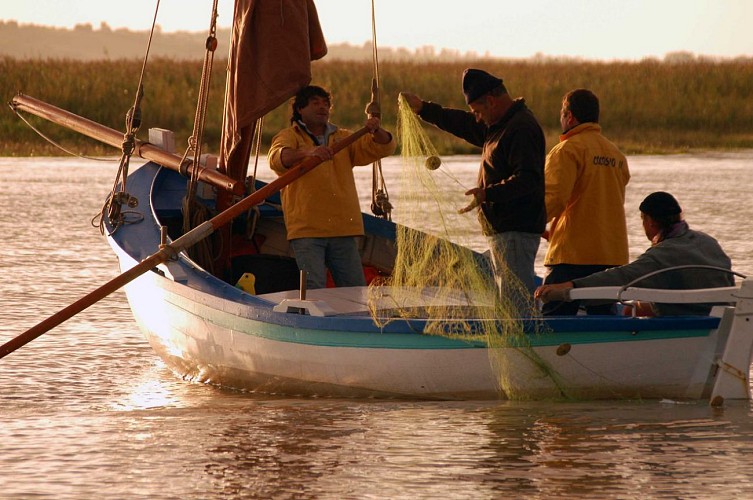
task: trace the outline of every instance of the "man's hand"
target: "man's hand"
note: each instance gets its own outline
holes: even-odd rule
[[[375,117],[369,117],[366,122],[364,126],[372,136],[374,141],[379,144],[386,144],[390,142],[392,138],[391,134],[382,128],[381,127],[381,123],[379,118]]]
[[[284,168],[290,168],[309,157],[316,157],[323,161],[327,161],[333,158],[333,151],[330,147],[324,146],[319,146],[315,147],[305,147],[298,149],[289,148],[287,147],[282,150],[280,154],[280,160]]]
[[[332,148],[325,146],[319,146],[306,152],[306,156],[313,156],[317,157],[323,161],[331,160],[333,156],[333,152]]]
[[[534,293],[534,298],[545,303],[555,301],[570,301],[570,291],[574,286],[572,281],[567,282],[547,285],[543,285],[537,288]]]
[[[465,207],[458,210],[458,214],[463,214],[468,212],[472,210],[480,205],[485,202],[486,197],[486,193],[484,189],[479,187],[468,190],[464,195],[473,195],[473,199],[470,204]]]
[[[407,92],[401,92],[400,95],[405,99],[407,103],[415,113],[419,113],[422,109],[423,103],[422,99],[414,94]]]
[[[380,119],[376,117],[372,117],[368,118],[364,125],[366,129],[367,129],[369,133],[374,134],[380,127]]]

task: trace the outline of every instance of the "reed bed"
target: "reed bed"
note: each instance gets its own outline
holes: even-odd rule
[[[637,62],[590,62],[567,60],[481,60],[473,62],[391,62],[380,64],[381,104],[385,128],[395,130],[398,92],[405,90],[447,106],[466,108],[459,87],[464,67],[480,67],[503,78],[512,96],[524,96],[545,130],[549,148],[558,140],[560,102],[564,93],[579,86],[591,89],[601,98],[603,132],[628,153],[667,153],[753,147],[753,101],[750,97],[750,83],[753,79],[753,59],[716,61],[694,60],[673,63],[648,60]],[[115,129],[123,131],[126,113],[133,104],[142,62],[135,60],[82,62],[70,60],[21,60],[0,58],[0,93],[7,102],[19,91]],[[200,62],[154,59],[149,62],[144,78],[143,121],[139,137],[144,139],[150,126],[174,130],[180,150],[192,132],[201,67]],[[365,120],[364,109],[369,100],[373,66],[367,62],[328,60],[313,63],[313,82],[334,91],[333,121],[344,127],[357,128]],[[0,114],[0,156],[60,155],[60,151],[46,142],[9,110]],[[218,60],[214,64],[204,150],[209,152],[217,151],[221,130],[226,61]],[[29,120],[56,141],[80,154],[118,154],[117,150],[31,116]],[[428,126],[428,134],[441,154],[473,153],[477,150]],[[288,123],[290,112],[287,102],[265,118],[263,145],[268,145],[272,136]]]

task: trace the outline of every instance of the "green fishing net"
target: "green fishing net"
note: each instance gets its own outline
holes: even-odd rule
[[[371,284],[369,291],[369,304],[373,318],[381,326],[399,320],[426,319],[424,334],[440,335],[476,344],[483,343],[489,348],[490,359],[501,390],[508,399],[526,399],[528,381],[518,380],[515,367],[522,363],[533,363],[542,377],[550,378],[557,387],[556,375],[531,347],[529,338],[542,330],[543,324],[527,291],[511,272],[503,273],[503,287],[496,286],[489,257],[471,250],[470,237],[478,237],[480,230],[474,211],[463,214],[457,212],[469,203],[464,194],[467,190],[442,163],[436,150],[427,137],[420,121],[401,95],[398,104],[398,135],[403,163],[399,212],[401,221],[397,228],[397,256],[392,276]]]

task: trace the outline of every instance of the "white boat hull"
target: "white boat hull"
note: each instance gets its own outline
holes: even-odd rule
[[[184,379],[245,390],[292,395],[450,399],[498,399],[507,397],[505,389],[514,393],[509,396],[533,399],[566,398],[663,398],[696,399],[709,396],[717,359],[727,339],[716,329],[694,337],[583,343],[571,346],[567,354],[559,355],[562,344],[550,343],[532,349],[557,374],[552,377],[515,347],[493,350],[485,348],[379,347],[389,341],[381,337],[371,342],[368,337],[392,335],[370,332],[348,331],[317,332],[271,324],[254,319],[254,310],[189,288],[155,273],[148,273],[126,286],[126,293],[138,325],[154,349],[173,371]],[[327,338],[321,345],[306,337]],[[279,340],[281,330],[290,330],[283,336],[287,340]],[[499,373],[505,377],[505,384],[499,384]],[[291,335],[300,341],[290,341]]]
[[[716,307],[713,317],[650,318],[608,317],[547,318],[544,333],[525,332],[526,347],[489,348],[485,338],[459,339],[424,333],[427,320],[397,320],[379,327],[369,314],[363,288],[309,290],[310,315],[285,305],[297,296],[295,290],[251,295],[207,274],[181,253],[178,260],[160,265],[124,287],[136,321],[157,354],[183,379],[237,389],[291,395],[441,399],[595,399],[652,398],[693,399],[731,398],[750,399],[749,371],[753,341],[753,282],[746,281],[712,300],[703,290],[702,302],[734,302],[736,307]],[[154,203],[173,214],[179,202],[153,196],[157,186],[177,194],[180,185],[169,179],[158,181],[159,169],[150,164],[139,169],[129,183],[141,200],[154,199],[146,204],[143,222],[124,226],[108,238],[124,272],[158,248],[160,231],[156,216],[148,209]],[[419,306],[431,291],[419,290],[414,296]],[[606,293],[595,289],[579,289],[579,293]],[[691,292],[682,291],[681,300]]]

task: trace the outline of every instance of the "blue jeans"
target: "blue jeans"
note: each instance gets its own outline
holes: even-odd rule
[[[508,271],[516,277],[531,296],[536,288],[534,267],[536,254],[539,247],[541,236],[535,233],[509,231],[488,236],[487,239],[490,249],[496,284],[503,298],[514,293],[515,286],[510,287],[504,282]],[[521,306],[525,304],[530,297],[526,297]]]
[[[293,250],[299,269],[307,272],[307,289],[325,288],[327,280],[327,268],[329,268],[336,286],[340,287],[357,286],[365,286],[366,282],[356,239],[355,237],[336,237],[334,238],[303,238],[290,240],[289,244]]]

